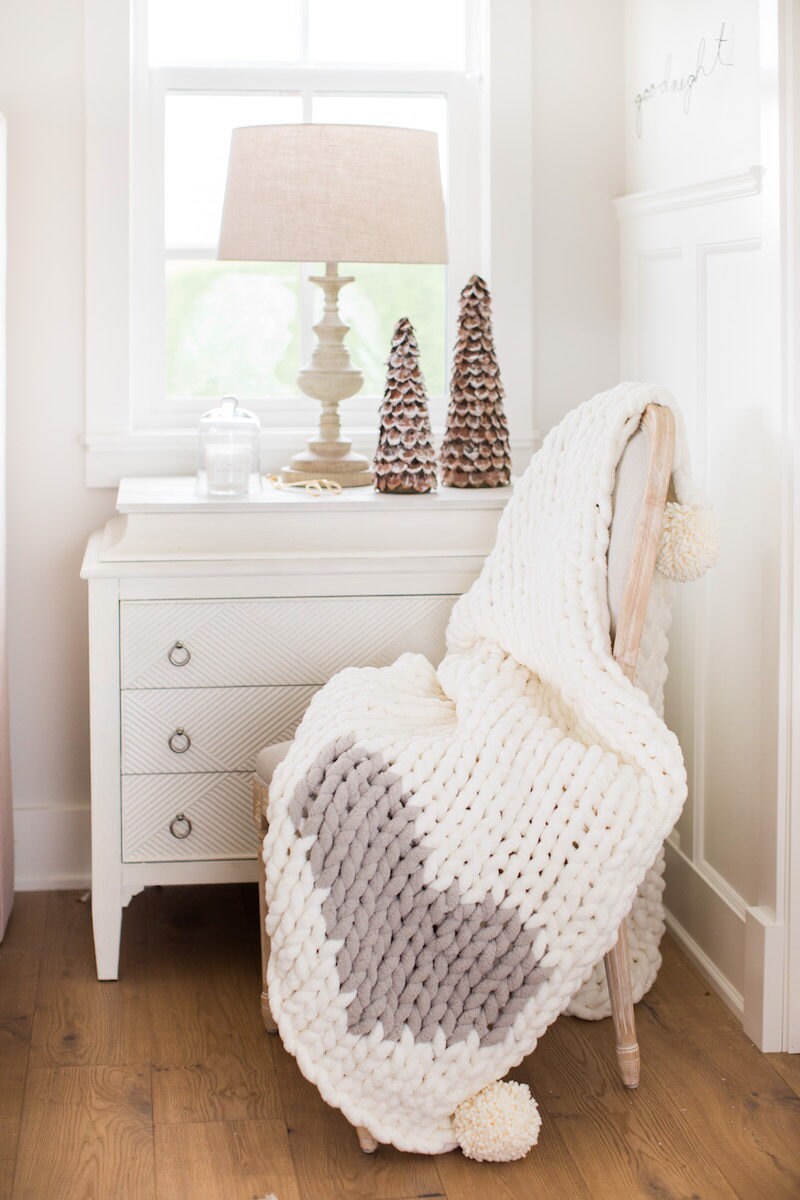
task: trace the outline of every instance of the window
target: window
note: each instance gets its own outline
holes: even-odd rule
[[[447,267],[342,263],[357,279],[340,297],[350,352],[366,378],[361,392],[342,406],[343,423],[359,450],[371,452],[392,326],[400,316],[410,316],[417,330],[435,427],[443,422],[459,290],[475,270],[488,275],[492,236],[489,209],[488,0],[405,0],[401,10],[389,0],[87,0],[87,481],[99,485],[115,483],[120,474],[176,473],[193,470],[196,420],[221,394],[234,393],[263,420],[266,469],[280,467],[285,450],[316,425],[319,407],[297,389],[296,374],[310,356],[318,292],[306,279],[320,264],[216,262],[216,249],[231,130],[238,125],[319,121],[429,128],[438,134],[451,259]]]

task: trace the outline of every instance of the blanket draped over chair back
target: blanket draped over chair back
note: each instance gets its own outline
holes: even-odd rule
[[[660,961],[662,844],[685,802],[686,782],[680,746],[660,717],[672,584],[658,574],[651,595],[637,685],[630,683],[611,655],[606,564],[616,464],[648,403],[674,403],[661,389],[626,383],[580,406],[552,431],[518,483],[499,525],[496,545],[474,586],[456,603],[448,626],[446,656],[437,668],[419,655],[405,655],[389,667],[344,670],[317,693],[271,786],[266,853],[270,1004],[284,1043],[325,1099],[379,1140],[407,1150],[439,1154],[456,1146],[451,1118],[457,1106],[517,1064],[561,1011],[596,1017],[609,1011],[599,965],[628,913],[635,994],[650,986]],[[691,498],[683,440],[679,437],[674,475],[678,500]]]

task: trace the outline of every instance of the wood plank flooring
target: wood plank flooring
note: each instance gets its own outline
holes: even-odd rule
[[[124,916],[121,979],[113,984],[95,980],[89,906],[74,893],[20,894],[0,955],[0,1200],[258,1200],[272,1193],[280,1200],[629,1200],[797,1200],[800,1196],[800,1057],[759,1054],[727,1010],[668,940],[658,983],[636,1012],[644,1068],[639,1092],[626,1092],[618,1083],[610,1022],[588,1023],[562,1017],[513,1076],[530,1083],[544,1116],[540,1142],[523,1161],[509,1164],[477,1164],[456,1153],[434,1158],[381,1148],[373,1157],[360,1153],[354,1132],[302,1076],[277,1039],[264,1034],[259,1011],[257,900],[253,884],[218,887],[150,889],[135,899]]]

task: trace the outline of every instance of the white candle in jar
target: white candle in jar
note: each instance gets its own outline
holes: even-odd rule
[[[242,443],[207,445],[205,449],[205,462],[207,481],[208,494],[243,495],[248,494],[251,469],[252,453],[250,445]]]

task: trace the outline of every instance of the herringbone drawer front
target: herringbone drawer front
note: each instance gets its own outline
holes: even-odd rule
[[[455,595],[415,595],[411,596],[175,601],[126,601],[121,604],[121,676],[123,689],[158,688],[191,688],[293,684],[320,685],[342,668],[353,666],[384,666],[406,651],[418,651],[437,663],[444,652],[444,632]]]
[[[311,685],[290,687],[243,687],[134,690],[122,693],[122,770],[124,775],[143,774],[253,771],[256,756],[263,747],[292,737],[315,690]]]
[[[130,862],[237,859],[254,857],[257,850],[257,837],[252,820],[251,777],[248,773],[130,776],[123,779],[122,801],[123,823],[123,861]]]

